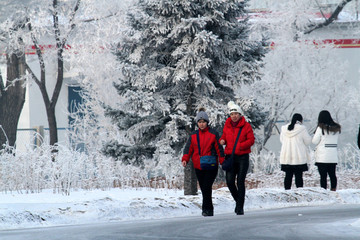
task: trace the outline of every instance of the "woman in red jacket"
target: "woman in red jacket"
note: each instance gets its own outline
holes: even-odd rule
[[[198,113],[195,120],[199,129],[193,132],[190,136],[183,151],[182,164],[185,168],[191,157],[202,194],[203,199],[202,206],[202,216],[213,216],[212,191],[212,186],[218,173],[218,163],[224,161],[224,154],[222,146],[219,143],[219,136],[217,132],[209,127],[209,119],[207,114],[203,108],[198,111]]]
[[[243,206],[244,208],[245,194],[245,180],[246,176],[249,166],[249,154],[251,151],[251,146],[254,144],[255,140],[252,128],[250,124],[246,121],[244,117],[241,113],[240,107],[231,100],[228,104],[230,116],[226,121],[223,130],[223,134],[220,139],[220,145],[226,145],[225,150],[225,159],[231,156],[233,152],[234,147],[238,133],[241,131],[237,144],[236,143],[233,159],[233,165],[231,169],[226,171],[226,179],[227,185],[236,203],[235,212],[238,215],[243,215],[244,213]],[[234,183],[237,176],[237,184]]]

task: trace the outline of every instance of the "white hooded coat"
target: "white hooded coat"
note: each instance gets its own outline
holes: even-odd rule
[[[289,165],[301,165],[309,163],[310,159],[310,155],[309,150],[307,146],[311,144],[312,139],[307,130],[305,126],[298,123],[294,125],[294,129],[290,131],[288,129],[289,124],[281,127],[280,140],[282,144],[280,155],[280,164]]]
[[[312,143],[316,145],[315,156],[315,162],[322,163],[338,163],[338,158],[337,147],[339,132],[333,133],[335,132],[329,132],[329,135],[325,129],[324,132],[324,136],[322,133],[322,129],[318,126],[312,139]]]

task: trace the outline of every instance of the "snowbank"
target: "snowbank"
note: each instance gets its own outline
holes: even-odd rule
[[[98,190],[73,192],[70,196],[55,194],[50,190],[35,194],[0,194],[0,229],[11,229],[35,227],[43,227],[59,225],[118,221],[144,219],[153,219],[195,215],[199,216],[201,212],[201,193],[195,196],[184,196],[183,191],[178,190],[141,188],[143,189],[114,189],[107,191]],[[293,206],[308,206],[332,204],[360,204],[360,189],[349,189],[333,192],[318,188],[305,188],[286,191],[281,189],[269,188],[247,190],[246,194],[245,211],[288,207]],[[213,191],[213,198],[215,214],[232,213],[235,205],[227,188],[221,188]]]

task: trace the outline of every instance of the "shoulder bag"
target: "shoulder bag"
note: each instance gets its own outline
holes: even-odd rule
[[[217,162],[217,156],[209,155],[205,156],[201,156],[200,144],[199,131],[198,129],[197,134],[197,138],[198,146],[200,161],[200,166],[202,170],[209,170],[216,169],[218,167]]]

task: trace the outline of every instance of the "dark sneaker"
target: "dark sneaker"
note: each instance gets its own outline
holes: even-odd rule
[[[206,217],[207,216],[213,216],[214,215],[212,210],[203,210],[202,215],[202,216]]]

